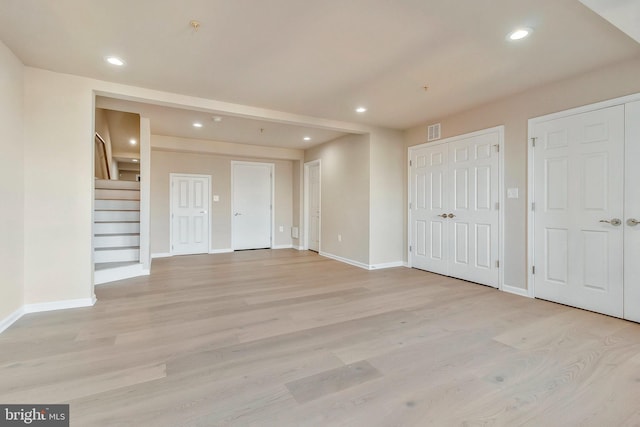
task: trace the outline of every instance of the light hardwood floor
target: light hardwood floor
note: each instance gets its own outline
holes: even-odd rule
[[[367,271],[327,259],[310,252],[264,250],[228,254],[178,257],[154,260],[151,275],[98,287],[96,307],[27,315],[0,336],[0,403],[71,403],[71,426],[456,426],[583,426],[640,426],[640,325],[543,301],[515,296],[482,286],[407,268]]]

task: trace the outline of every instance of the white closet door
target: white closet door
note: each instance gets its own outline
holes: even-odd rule
[[[626,121],[625,172],[625,215],[623,226],[625,230],[624,247],[624,281],[625,285],[624,308],[624,318],[640,323],[640,224],[636,224],[633,220],[640,221],[640,101],[626,104]]]
[[[444,143],[429,145],[412,150],[411,183],[411,238],[412,246],[411,259],[413,267],[494,287],[499,287],[499,271],[496,263],[499,258],[499,147],[502,132],[495,130],[490,131],[453,138]]]
[[[499,199],[499,161],[498,148],[500,141],[500,134],[496,132],[453,141],[449,145],[449,177],[450,211],[452,216],[448,224],[450,231],[449,245],[450,275],[467,280],[495,287],[499,284],[497,264],[499,249],[499,217],[497,203]]]
[[[614,220],[623,218],[624,121],[623,105],[534,124],[533,135],[536,139],[534,155],[534,199],[536,204],[534,215],[534,254],[535,264],[534,287],[536,297],[620,317],[623,313],[623,227]]]
[[[412,154],[411,183],[411,194],[412,266],[416,268],[426,270],[445,275],[449,274],[448,256],[449,248],[449,241],[447,227],[450,220],[445,216],[448,212],[448,149],[446,144],[439,144],[414,150]]]

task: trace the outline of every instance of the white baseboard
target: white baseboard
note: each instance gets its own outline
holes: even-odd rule
[[[95,297],[90,298],[86,298],[69,300],[57,301],[43,303],[27,304],[23,306],[24,313],[32,313],[50,311],[74,308],[87,307],[93,306],[95,303]]]
[[[319,255],[332,259],[361,268],[368,270],[370,270],[369,265],[356,261],[345,258],[339,256],[324,252],[320,252]]]
[[[403,266],[407,268],[411,268],[409,264],[409,262],[403,262]]]
[[[387,263],[375,264],[371,265],[349,259],[332,254],[320,251],[319,255],[361,268],[368,270],[375,270],[391,268],[400,267],[404,266],[406,264],[402,261],[399,261]]]
[[[1,333],[11,326],[14,323],[18,320],[25,314],[24,307],[20,307],[12,313],[0,321],[0,333]]]
[[[98,270],[94,272],[94,284],[99,285],[125,279],[148,275],[150,274],[150,270],[144,269],[142,264],[138,262],[138,264],[102,270]]]
[[[272,246],[272,249],[292,249],[293,247],[293,245],[291,244],[287,245],[280,245]]]
[[[527,289],[511,286],[503,284],[502,287],[502,291],[513,294],[529,298],[533,298],[529,294]]]
[[[15,311],[0,321],[0,333],[4,332],[4,331],[17,321],[25,314],[58,310],[93,306],[96,302],[96,298],[94,294],[91,298],[76,299],[70,300],[57,301],[42,303],[26,304]]]
[[[295,246],[292,248],[299,250],[297,251],[301,251],[305,250],[304,246]]]
[[[217,254],[226,253],[230,253],[234,252],[234,250],[230,248],[227,248],[223,249],[211,249],[209,250],[209,254]]]
[[[385,263],[377,264],[373,264],[369,266],[369,269],[372,270],[384,269],[391,268],[401,267],[405,266],[403,261],[398,261],[396,262]]]
[[[152,259],[159,258],[164,258],[173,256],[169,253],[155,253],[150,255]]]

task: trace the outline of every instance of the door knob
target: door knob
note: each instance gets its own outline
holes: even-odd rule
[[[627,220],[627,225],[630,226],[635,226],[639,224],[640,224],[640,221],[637,220],[633,218],[631,218]]]
[[[448,218],[453,218],[456,216],[454,214],[450,213],[448,214]]]
[[[233,216],[238,216],[243,214],[237,212],[233,214],[235,215]]]
[[[447,214],[442,213],[444,214],[438,215],[438,216],[446,219],[447,218]]]
[[[621,220],[617,218],[614,218],[610,220],[601,220],[598,222],[604,223],[608,223],[614,226],[618,226],[622,224],[622,222]]]

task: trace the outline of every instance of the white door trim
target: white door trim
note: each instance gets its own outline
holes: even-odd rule
[[[170,173],[169,188],[170,199],[169,201],[170,205],[169,224],[170,222],[169,233],[170,240],[169,243],[169,256],[173,256],[175,254],[173,248],[173,191],[172,187],[173,181],[176,177],[184,176],[182,177],[203,178],[208,181],[208,189],[211,194],[212,188],[212,176],[210,175],[193,174],[183,173]],[[209,253],[211,250],[211,233],[212,229],[211,200],[211,195],[209,193],[208,217],[207,247],[209,248]]]
[[[318,243],[319,247],[319,254],[321,250],[322,207],[322,193],[321,189],[322,185],[322,172],[321,159],[317,159],[309,162],[304,162],[304,224],[303,249],[308,251],[309,247],[309,194],[309,170],[311,166],[318,165],[319,193],[319,199],[320,215],[318,227],[319,239]]]
[[[275,229],[275,202],[274,198],[275,190],[275,164],[273,163],[242,161],[231,161],[231,192],[230,203],[231,207],[230,216],[232,224],[231,225],[231,246],[234,251],[236,246],[234,241],[233,224],[233,216],[234,208],[233,204],[234,200],[234,169],[235,165],[259,165],[266,166],[269,168],[271,176],[270,195],[271,210],[270,211],[270,221],[271,225],[270,236],[270,248],[273,248]]]
[[[410,209],[412,189],[410,162],[414,151],[430,146],[450,143],[462,139],[498,132],[499,136],[499,155],[498,159],[499,163],[499,213],[499,230],[498,247],[500,266],[498,270],[499,279],[498,289],[503,290],[504,282],[504,234],[505,220],[504,197],[505,193],[504,180],[504,125],[493,127],[465,134],[455,136],[436,141],[421,144],[409,147],[407,161],[407,187],[408,191],[407,196],[407,245],[406,249],[407,253],[408,267],[412,268],[412,253],[409,248],[413,245],[411,238],[412,234],[411,221],[411,209]]]
[[[567,117],[637,101],[640,101],[640,93],[630,95],[603,101],[532,118],[528,120],[527,157],[528,157],[527,172],[528,187],[527,196],[527,292],[528,297],[534,298],[534,279],[533,268],[535,265],[534,250],[535,246],[534,235],[535,230],[534,225],[534,218],[535,210],[533,209],[534,181],[534,148],[532,142],[534,125],[538,123],[560,118]]]

